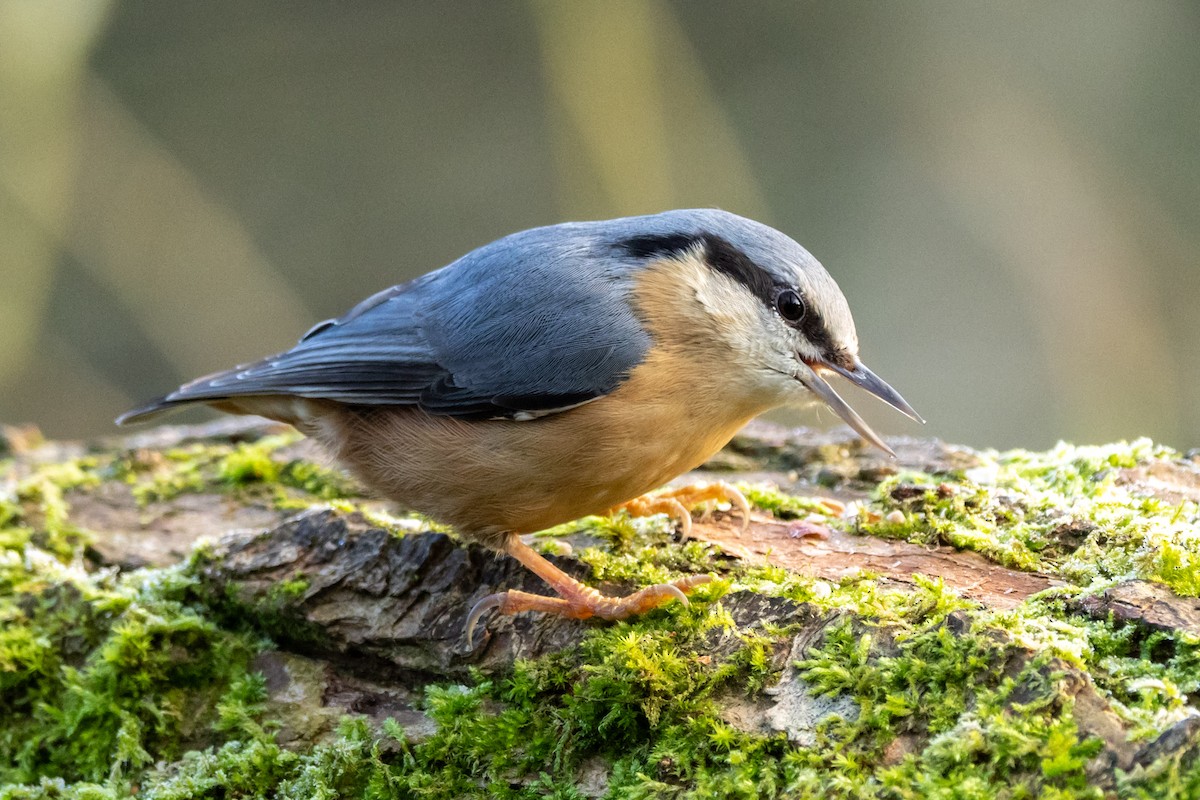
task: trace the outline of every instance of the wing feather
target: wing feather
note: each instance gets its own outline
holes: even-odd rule
[[[580,224],[575,232],[543,228],[512,235],[473,252],[448,267],[369,297],[341,318],[318,323],[294,348],[263,360],[197,379],[150,405],[124,415],[118,422],[135,421],[176,405],[249,396],[282,395],[332,400],[354,405],[416,406],[430,413],[472,419],[530,419],[574,407],[611,392],[643,358],[650,340],[630,307],[632,262],[613,257],[612,246]]]

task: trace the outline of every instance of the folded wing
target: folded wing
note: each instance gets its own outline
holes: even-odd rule
[[[596,244],[559,235],[547,237],[542,229],[522,233],[475,251],[449,267],[374,295],[340,318],[316,325],[291,351],[195,380],[149,405],[121,416],[117,423],[137,422],[180,405],[254,396],[298,396],[364,406],[414,406],[430,413],[469,419],[529,419],[574,407],[611,392],[643,358],[650,341],[629,307],[630,265],[594,254]]]

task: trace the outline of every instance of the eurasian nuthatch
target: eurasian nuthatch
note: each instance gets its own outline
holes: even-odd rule
[[[548,226],[509,235],[462,257],[448,266],[370,297],[339,318],[318,324],[287,352],[192,381],[153,403],[121,416],[118,424],[141,420],[180,405],[203,402],[224,412],[260,415],[289,423],[318,440],[375,492],[452,526],[466,537],[513,556],[551,584],[560,598],[510,591],[488,596],[473,608],[468,630],[488,607],[509,613],[533,609],[578,617],[622,618],[683,597],[704,575],[648,587],[625,598],[608,598],[567,576],[522,542],[520,535],[614,508],[703,463],[748,421],[769,409],[820,399],[869,442],[891,451],[822,377],[836,372],[910,417],[920,419],[899,394],[859,362],[856,330],[844,296],[824,268],[796,242],[770,227],[718,210],[677,210],[650,216]]]

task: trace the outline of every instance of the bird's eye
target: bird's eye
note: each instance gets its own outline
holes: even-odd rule
[[[781,316],[789,323],[796,323],[802,320],[806,312],[806,306],[798,292],[792,289],[785,289],[776,296],[776,307]]]

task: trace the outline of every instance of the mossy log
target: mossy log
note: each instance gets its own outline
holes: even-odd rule
[[[169,427],[93,444],[42,442],[34,431],[8,429],[0,460],[0,619],[0,797],[310,797],[315,796],[989,798],[1200,797],[1200,510],[1200,462],[1146,442],[1035,453],[979,452],[925,440],[896,440],[894,462],[848,437],[755,424],[689,480],[740,485],[754,506],[746,532],[722,509],[698,518],[686,543],[670,519],[589,518],[530,538],[564,570],[612,594],[692,571],[715,575],[691,600],[627,622],[576,621],[536,614],[485,618],[487,632],[469,647],[462,634],[466,612],[483,595],[508,588],[545,592],[523,568],[399,508],[360,495],[354,484],[296,435],[267,423],[230,420],[199,427]]]

